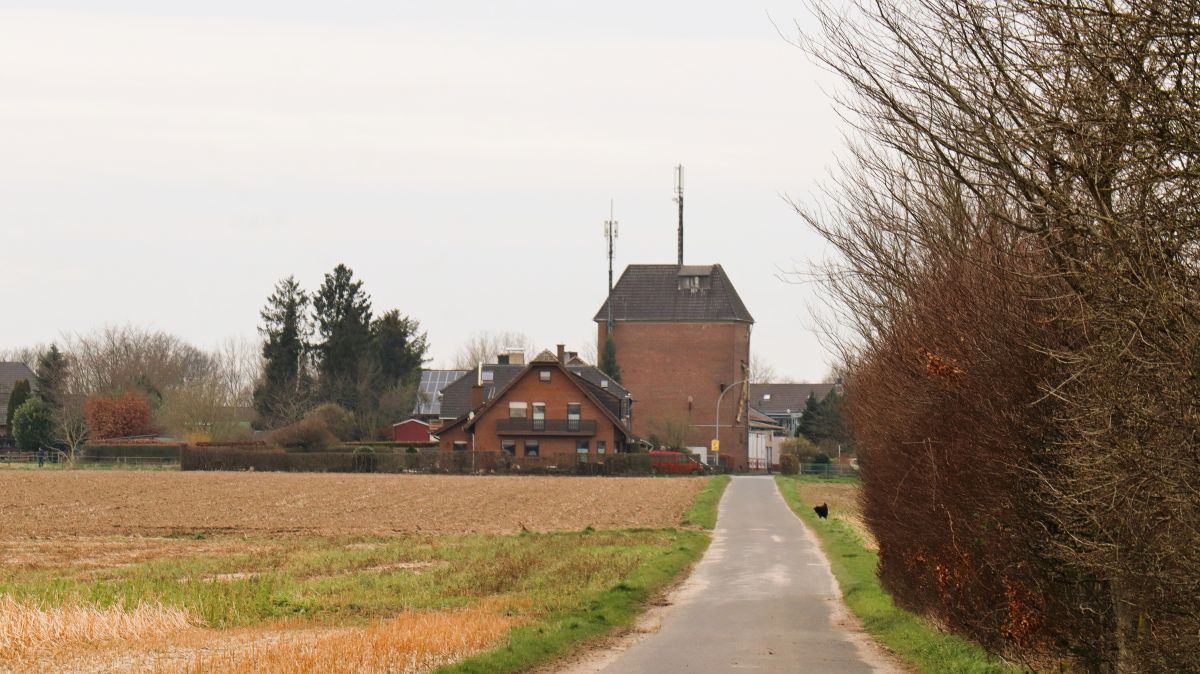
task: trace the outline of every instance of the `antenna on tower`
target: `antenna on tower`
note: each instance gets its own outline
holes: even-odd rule
[[[604,222],[604,230],[607,241],[608,269],[608,295],[606,325],[606,334],[611,334],[613,329],[612,304],[613,274],[614,242],[618,235],[618,223],[613,216],[613,202],[610,198],[610,218]]]
[[[683,267],[684,255],[683,257],[684,245],[684,221],[683,217],[684,209],[684,168],[682,164],[675,166],[675,200],[678,205],[678,265]]]

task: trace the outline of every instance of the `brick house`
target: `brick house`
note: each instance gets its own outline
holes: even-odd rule
[[[597,353],[603,353],[610,305],[616,354],[624,386],[637,393],[638,413],[632,429],[638,436],[665,435],[673,429],[685,429],[687,446],[708,447],[716,429],[716,403],[725,388],[739,385],[721,399],[719,439],[721,459],[731,470],[747,470],[749,465],[746,386],[737,382],[747,379],[751,331],[754,321],[721,265],[629,265],[594,318],[598,326]]]
[[[521,366],[503,386],[493,384],[494,392],[485,400],[482,377],[470,382],[471,399],[470,410],[459,418],[444,424],[437,433],[440,449],[446,451],[464,450],[502,452],[515,458],[571,455],[576,460],[597,461],[612,453],[625,451],[630,441],[630,399],[592,382],[566,365],[566,357],[560,346],[558,357],[548,351],[542,352],[527,365]],[[475,373],[484,372],[482,364]]]

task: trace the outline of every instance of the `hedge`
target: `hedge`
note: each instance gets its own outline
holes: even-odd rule
[[[185,446],[181,444],[97,444],[84,446],[82,456],[92,459],[145,458],[151,458],[169,460],[180,460],[181,451]]]

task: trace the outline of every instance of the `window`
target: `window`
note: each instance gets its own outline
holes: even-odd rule
[[[606,441],[597,441],[596,448],[597,455],[604,455],[606,452]]]
[[[510,419],[523,419],[527,417],[527,410],[528,404],[525,402],[510,402],[509,405]]]
[[[580,462],[585,462],[588,460],[589,446],[589,441],[586,439],[578,439],[576,449]]]
[[[696,276],[682,276],[678,277],[678,290],[690,290],[694,291],[702,289],[707,289],[711,288],[711,277],[707,276]]]
[[[509,456],[516,456],[516,440],[505,439],[501,441],[502,446],[501,448],[503,453]]]
[[[546,383],[551,381],[551,371],[548,369],[541,369],[539,372],[539,378],[540,382]]]
[[[581,426],[581,403],[568,403],[567,408],[568,431],[579,431]]]
[[[463,441],[454,441],[453,444],[453,451],[467,451],[467,442]]]
[[[609,385],[609,380],[603,378],[600,382],[600,387],[603,389],[607,389]]]
[[[488,382],[494,381],[494,371],[490,370],[483,370],[481,373],[481,381]]]
[[[536,431],[541,431],[545,430],[545,403],[538,403],[533,403],[532,420],[532,428]]]
[[[537,440],[526,439],[524,442],[524,457],[539,457],[539,441]]]
[[[762,399],[765,400],[770,400],[771,398],[771,394],[769,393],[764,393]]]

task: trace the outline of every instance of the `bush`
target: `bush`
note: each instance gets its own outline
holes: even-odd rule
[[[785,475],[795,475],[799,473],[800,462],[796,454],[783,454],[780,458],[780,472]]]
[[[353,414],[343,407],[335,403],[328,402],[320,405],[305,414],[304,420],[319,420],[323,422],[328,430],[339,440],[349,439],[355,436],[355,419]]]
[[[782,445],[782,454],[789,454],[797,457],[800,462],[805,463],[811,463],[821,451],[809,440],[802,436],[786,439]]]
[[[18,448],[27,451],[31,451],[52,445],[54,424],[52,415],[48,405],[39,397],[35,396],[29,398],[19,407],[14,412],[12,422],[12,433]]]
[[[85,445],[82,451],[83,456],[89,459],[144,458],[154,458],[179,461],[183,444],[155,444],[145,443],[143,444],[97,444]]]
[[[319,417],[310,416],[288,426],[277,429],[270,434],[269,438],[272,443],[280,447],[304,451],[322,451],[334,446],[337,442],[337,438],[331,433],[324,420]]]
[[[129,437],[149,434],[151,430],[151,412],[149,404],[144,396],[135,392],[129,392],[121,396],[95,397],[86,401],[84,405],[84,414],[91,436],[96,439]]]

